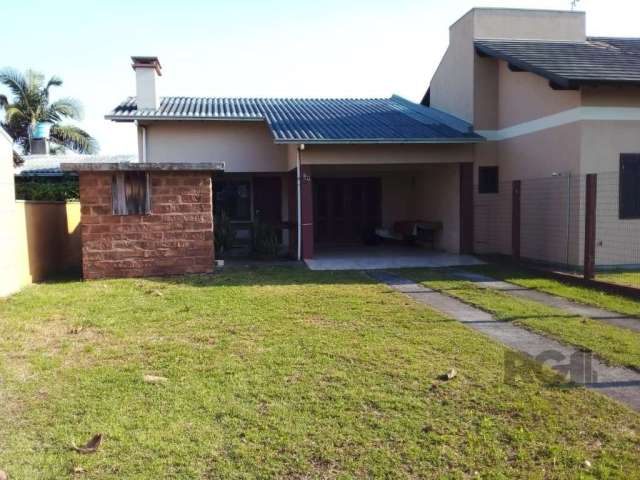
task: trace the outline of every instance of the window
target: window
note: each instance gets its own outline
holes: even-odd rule
[[[620,156],[619,205],[619,219],[636,219],[640,218],[640,154],[623,154]]]
[[[248,180],[242,180],[220,179],[215,182],[214,188],[215,192],[215,211],[217,215],[223,210],[230,221],[241,222],[248,222],[252,220],[251,211],[251,206],[252,202],[251,195],[251,182]]]
[[[114,215],[142,215],[150,213],[149,184],[149,178],[147,172],[120,172],[113,175],[112,180],[112,210]]]
[[[499,169],[497,166],[485,167],[480,166],[479,169],[479,194],[499,193]]]

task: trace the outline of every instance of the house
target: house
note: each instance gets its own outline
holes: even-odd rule
[[[470,11],[451,26],[449,46],[433,78],[422,103],[456,116],[472,125],[474,130],[489,141],[472,145],[475,191],[474,252],[512,254],[512,181],[522,181],[522,211],[521,256],[554,263],[581,266],[583,249],[585,174],[598,174],[597,262],[601,265],[640,264],[640,155],[640,45],[640,39],[591,37],[586,36],[585,14],[581,12],[477,8]]]
[[[133,57],[133,65],[136,75],[136,96],[123,101],[105,118],[119,122],[135,122],[138,130],[139,152],[142,163],[220,162],[225,164],[224,174],[215,176],[215,206],[223,208],[238,230],[249,227],[256,217],[283,228],[282,241],[296,258],[312,259],[316,248],[339,244],[359,244],[378,227],[392,229],[396,223],[418,219],[443,225],[434,240],[437,248],[454,253],[470,251],[471,219],[464,208],[472,197],[471,168],[473,143],[485,141],[472,130],[468,123],[441,111],[413,103],[396,96],[384,99],[287,99],[158,97],[156,81],[162,70],[156,57]]]
[[[147,169],[144,177],[130,176],[135,184],[103,167],[101,179],[92,179],[80,193],[92,198],[92,185],[101,185],[103,202],[88,209],[88,214],[107,215],[100,222],[145,224],[143,213],[153,213],[156,204],[167,211],[173,209],[171,202],[185,203],[182,195],[163,191],[154,201],[153,178],[164,166],[175,173],[181,165],[190,172],[202,165],[225,166],[200,170],[202,183],[209,172],[213,181],[212,209],[224,210],[241,237],[247,237],[256,217],[280,229],[279,240],[294,258],[312,260],[317,253],[336,245],[360,245],[373,237],[416,237],[447,253],[514,253],[513,181],[522,181],[524,218],[541,217],[539,223],[523,221],[522,255],[551,262],[582,263],[584,174],[606,172],[620,176],[616,218],[599,226],[601,257],[613,263],[629,261],[619,252],[637,248],[636,234],[612,241],[604,237],[621,222],[634,233],[640,216],[639,122],[640,40],[587,37],[583,12],[478,8],[470,11],[450,27],[450,44],[420,105],[396,96],[380,99],[299,99],[158,97],[158,80],[163,70],[157,57],[132,57],[136,80],[136,95],[126,99],[105,117],[111,121],[136,124],[140,162],[134,169]],[[107,227],[86,227],[102,250],[94,251],[103,262],[119,262],[122,268],[101,271],[118,274],[170,273],[201,270],[213,257],[200,254],[198,267],[182,270],[168,260],[169,270],[152,261],[159,251],[180,249],[182,244],[162,245],[162,234],[145,257],[145,270],[127,254],[141,255],[138,247],[128,250],[126,245],[147,239],[138,228],[129,239],[125,227],[118,227],[117,237],[106,239],[98,234]],[[123,192],[143,192],[131,218],[120,215],[128,194]],[[550,181],[548,191],[531,187],[539,178]],[[115,260],[109,249],[119,250]],[[186,216],[178,223],[189,225]],[[189,199],[192,192],[180,190]]]

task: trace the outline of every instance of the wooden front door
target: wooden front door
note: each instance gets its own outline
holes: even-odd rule
[[[377,227],[381,225],[381,183],[379,178],[321,178],[314,180],[313,188],[314,194],[314,236],[316,242],[328,244],[360,244]]]

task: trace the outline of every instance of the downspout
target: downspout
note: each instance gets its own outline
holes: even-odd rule
[[[297,174],[297,241],[297,260],[301,262],[302,256],[302,232],[301,191],[301,153],[304,148],[304,144],[300,144],[297,149],[297,160],[296,164]]]

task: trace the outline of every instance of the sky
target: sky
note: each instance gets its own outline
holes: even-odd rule
[[[126,97],[135,94],[135,79],[130,60],[131,55],[153,55],[159,57],[164,70],[157,86],[161,95],[207,96],[316,97],[386,97],[397,94],[413,101],[421,99],[448,44],[448,26],[473,7],[497,7],[570,9],[571,0],[148,0],[66,0],[50,1],[22,0],[18,2],[6,2],[2,7],[4,45],[12,47],[0,50],[0,68],[33,69],[48,75],[60,75],[65,82],[52,96],[73,96],[84,104],[84,119],[78,123],[99,141],[102,155],[134,154],[136,150],[135,126],[106,121],[103,117]],[[633,0],[580,0],[576,9],[587,12],[587,31],[588,35],[640,36],[638,24],[640,2]]]

